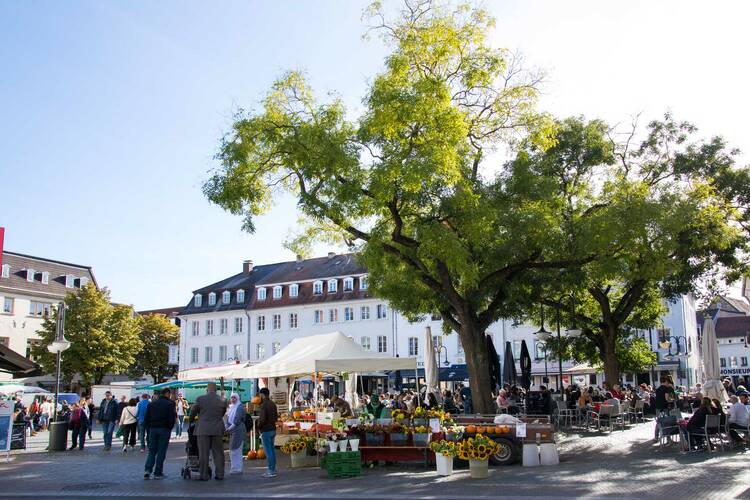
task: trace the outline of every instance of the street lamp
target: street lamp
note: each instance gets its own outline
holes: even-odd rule
[[[434,347],[434,350],[437,355],[438,366],[440,363],[440,353],[443,352],[445,353],[445,359],[444,363],[445,367],[450,365],[448,358],[447,347],[441,344]]]
[[[543,350],[544,354],[544,361],[545,375],[544,380],[545,384],[548,383],[548,373],[547,354],[547,350],[546,343],[544,342],[535,342],[535,351],[538,353],[540,347],[540,345]]]
[[[65,309],[65,304],[61,302],[58,305],[58,314],[56,326],[56,338],[48,347],[49,352],[56,355],[56,372],[55,401],[53,417],[53,421],[57,421],[57,412],[60,383],[61,359],[61,354],[70,347],[70,343],[64,337]]]

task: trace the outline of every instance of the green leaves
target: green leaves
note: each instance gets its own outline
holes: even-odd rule
[[[169,353],[169,346],[179,343],[179,328],[163,315],[155,314],[138,316],[136,320],[139,337],[142,347],[129,370],[130,375],[134,377],[140,377],[144,374],[150,375],[155,383],[159,383],[174,372],[175,366],[167,364]]]

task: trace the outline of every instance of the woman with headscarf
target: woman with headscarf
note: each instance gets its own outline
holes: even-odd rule
[[[230,474],[241,474],[243,470],[243,458],[242,454],[244,441],[246,436],[246,429],[245,422],[246,412],[241,402],[239,397],[236,393],[232,393],[230,399],[230,403],[227,410],[226,421],[226,431],[229,435],[230,461]]]

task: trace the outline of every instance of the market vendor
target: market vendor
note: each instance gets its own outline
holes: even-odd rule
[[[368,401],[364,408],[365,412],[371,415],[376,419],[381,418],[382,413],[385,407],[385,406],[378,398],[374,398],[370,396],[366,396],[367,401]]]
[[[330,404],[335,411],[339,412],[342,418],[351,417],[353,416],[353,413],[350,404],[342,398],[341,398],[334,394],[330,400]]]

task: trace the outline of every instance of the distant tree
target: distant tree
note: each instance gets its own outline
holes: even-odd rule
[[[163,315],[159,314],[149,314],[137,317],[139,337],[143,347],[140,352],[136,355],[134,364],[130,368],[129,373],[133,378],[138,378],[146,374],[150,376],[156,384],[175,374],[175,366],[168,364],[169,346],[179,342],[179,328]]]
[[[71,343],[70,348],[63,352],[61,364],[62,379],[69,381],[78,373],[84,385],[99,384],[107,373],[119,374],[124,372],[135,362],[135,356],[143,346],[138,336],[138,328],[132,307],[110,303],[108,289],[98,290],[91,282],[75,292],[70,293],[63,299],[66,306],[65,323],[65,338]],[[41,330],[37,332],[41,339],[41,343],[32,349],[33,354],[39,361],[47,373],[54,373],[56,366],[56,356],[48,352],[48,345],[55,340],[57,313],[56,309],[44,322]]]

